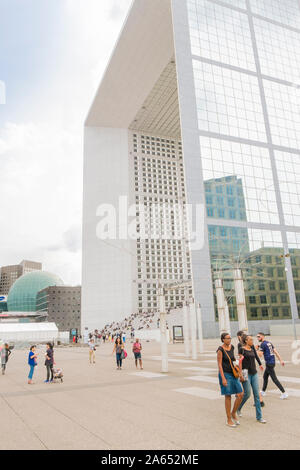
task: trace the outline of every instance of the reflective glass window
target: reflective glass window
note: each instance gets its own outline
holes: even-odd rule
[[[222,134],[248,139],[266,142],[266,137],[265,128],[260,95],[257,78],[246,74],[194,60],[193,63],[199,129]]]
[[[227,194],[224,198],[216,197],[214,203],[217,210],[226,203],[226,207],[222,212],[224,218],[229,218],[229,207],[245,207],[245,212],[237,212],[236,220],[247,220],[252,222],[273,223],[279,223],[278,213],[272,173],[270,157],[267,149],[259,147],[216,139],[207,138],[201,136],[200,141],[204,182],[205,187],[208,185],[212,193],[219,194]],[[222,217],[217,212],[215,216]]]
[[[259,54],[261,69],[263,74],[268,75],[288,81],[296,83],[300,83],[300,32],[298,33],[271,23],[255,18],[254,21],[256,40]]]
[[[300,155],[283,152],[275,151],[275,156],[280,188],[282,202],[285,221],[286,225],[295,225],[300,226]]]
[[[244,282],[247,310],[251,318],[253,308],[257,319],[261,319],[274,316],[273,305],[276,304],[275,316],[281,318],[290,316],[289,294],[287,285],[281,233],[277,231],[253,229],[247,229],[239,227],[230,227],[214,226],[217,230],[209,237],[210,254],[214,281],[218,278],[222,278],[226,297],[231,300],[231,313],[234,319],[237,315],[234,291],[234,278],[233,271],[237,264],[242,271]],[[283,308],[288,309],[283,312]]]
[[[252,12],[281,23],[293,27],[300,29],[300,13],[299,6],[297,0],[250,0]]]
[[[273,143],[277,145],[299,149],[300,147],[300,115],[299,111],[300,107],[300,88],[285,85],[275,82],[267,80],[264,80],[264,87],[267,104]]]
[[[233,65],[252,70],[255,70],[255,63],[251,40],[249,24],[247,15],[211,2],[207,0],[188,0],[188,5],[190,34],[192,50],[192,54]]]

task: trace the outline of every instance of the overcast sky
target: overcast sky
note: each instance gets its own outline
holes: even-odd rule
[[[74,285],[81,283],[81,249],[83,125],[88,110],[130,6],[132,0],[0,0],[0,81],[4,81],[6,86],[6,104],[0,104],[0,155],[1,167],[0,190],[1,218],[0,251],[0,266],[19,263],[23,259],[41,261],[45,270],[59,274],[65,283]]]

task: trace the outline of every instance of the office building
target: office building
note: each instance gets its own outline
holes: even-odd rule
[[[81,307],[81,286],[50,286],[37,293],[37,312],[41,313],[43,312],[47,313],[47,321],[55,323],[59,331],[69,331],[75,329],[80,333]]]
[[[8,295],[10,289],[14,282],[20,277],[24,274],[34,271],[42,269],[42,263],[31,261],[23,260],[20,264],[16,265],[12,265],[6,266],[1,267],[0,286],[0,295]]]
[[[267,332],[269,323],[299,321],[297,300],[291,260],[300,250],[300,113],[300,6],[298,0],[135,0],[133,4],[85,122],[83,230],[82,328],[100,328],[107,323],[123,318],[140,309],[157,309],[157,285],[192,278],[191,294],[202,304],[204,336],[215,336],[217,330],[213,280],[217,252],[227,262],[227,272],[241,262],[249,305],[248,315],[252,330],[263,329]],[[129,205],[137,203],[148,207],[165,201],[205,208],[202,224],[203,244],[192,247],[183,235],[182,240],[142,237],[139,222],[140,211],[136,209],[138,240],[123,235],[124,219],[120,204],[120,195],[126,197]],[[271,307],[272,317],[262,310],[264,297],[256,318],[250,299],[249,271],[243,268],[246,260],[260,255],[262,264],[267,266],[266,256],[279,257],[281,261],[279,281],[284,282],[284,295]],[[224,212],[220,200],[211,201],[206,190],[212,181],[217,198],[217,187],[231,186],[238,190],[237,195],[223,194]],[[116,221],[116,230],[108,230],[107,237],[99,236],[99,224],[106,209]],[[184,297],[183,291],[178,290],[167,297],[167,307]],[[179,223],[176,216],[167,221],[175,232]],[[273,308],[279,308],[279,316],[273,315]],[[115,214],[107,205],[117,209]],[[158,216],[157,225],[163,221]]]

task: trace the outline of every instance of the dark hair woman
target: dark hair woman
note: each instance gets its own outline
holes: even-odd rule
[[[30,348],[30,349],[28,357],[28,364],[30,367],[30,369],[28,377],[28,384],[33,384],[32,380],[34,371],[34,367],[35,368],[37,364],[37,360],[36,347],[37,346],[33,345]]]
[[[234,351],[234,347],[231,343],[231,336],[227,333],[223,333],[221,336],[222,345],[217,349],[217,359],[219,371],[219,381],[221,390],[221,394],[225,396],[225,407],[227,418],[227,426],[234,428],[240,424],[236,414],[238,408],[243,398],[243,390],[239,378],[236,378],[233,373],[233,369],[235,360]],[[236,397],[232,411],[231,408],[231,395],[235,395]]]
[[[43,382],[48,383],[52,383],[53,381],[53,371],[54,357],[53,344],[49,342],[46,346],[46,352],[45,357],[46,357],[45,361],[45,365],[47,370],[47,379]],[[51,374],[51,378],[50,380],[50,376]]]
[[[244,397],[240,404],[237,412],[240,417],[242,408],[251,395],[251,387],[253,392],[255,404],[256,412],[256,417],[257,421],[263,424],[267,422],[263,419],[262,414],[259,392],[259,386],[258,375],[256,367],[256,361],[257,361],[261,370],[264,369],[253,344],[253,340],[252,336],[244,334],[241,339],[242,339],[242,347],[240,350],[240,369],[242,370],[244,382],[243,380]]]
[[[113,350],[112,355],[115,351],[116,354],[117,370],[121,370],[122,368],[122,352],[124,348],[124,346],[120,337],[118,336],[116,339]]]

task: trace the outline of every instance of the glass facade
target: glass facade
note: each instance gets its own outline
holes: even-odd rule
[[[10,289],[7,301],[8,311],[19,312],[23,311],[32,312],[37,311],[37,295],[39,291],[49,286],[63,285],[63,281],[56,275],[43,271],[37,271],[25,274],[18,279],[17,280]]]
[[[236,320],[236,310],[233,279],[233,269],[238,266],[242,269],[245,284],[248,318],[253,320],[298,318],[300,306],[300,68],[300,3],[296,0],[223,0],[187,0],[202,167],[205,195],[210,254],[213,279],[222,278],[229,305],[231,318]]]

